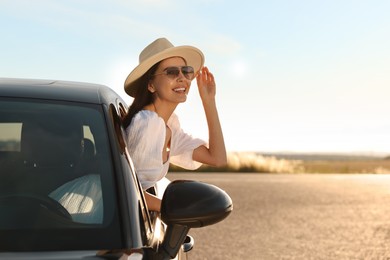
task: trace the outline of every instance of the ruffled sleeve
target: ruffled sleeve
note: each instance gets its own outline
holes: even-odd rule
[[[135,115],[130,125],[126,130],[127,134],[127,140],[128,150],[133,162],[139,179],[144,190],[145,190],[151,187],[160,179],[165,176],[164,167],[162,160],[162,152],[164,144],[166,132],[166,127],[163,119],[159,117],[156,113],[146,110],[142,110]]]
[[[199,138],[195,138],[189,134],[183,131],[180,125],[179,120],[176,114],[172,114],[171,118],[169,119],[168,124],[172,132],[171,144],[170,159],[171,163],[181,167],[187,169],[193,170],[198,168],[203,164],[196,161],[192,159],[194,149],[198,148],[198,147],[203,145],[208,146],[207,142]]]

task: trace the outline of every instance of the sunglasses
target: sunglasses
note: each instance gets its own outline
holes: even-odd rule
[[[194,78],[194,68],[190,66],[182,66],[180,67],[167,67],[163,72],[155,74],[153,76],[165,74],[166,75],[170,78],[173,79],[177,79],[175,78],[179,77],[180,71],[186,79],[191,80]]]

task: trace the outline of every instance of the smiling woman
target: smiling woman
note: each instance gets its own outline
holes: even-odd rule
[[[204,59],[203,53],[197,48],[190,46],[173,46],[166,38],[160,38],[148,45],[140,54],[140,64],[130,73],[125,82],[125,90],[134,100],[128,111],[124,121],[128,138],[128,148],[143,188],[149,209],[160,212],[161,202],[150,190],[167,174],[170,163],[189,169],[197,169],[203,163],[215,166],[225,165],[227,161],[225,146],[215,101],[216,85],[213,74],[207,68],[203,67]],[[193,137],[182,130],[177,116],[174,112],[177,106],[187,101],[187,95],[190,90],[191,82],[195,77],[205,113],[209,130],[209,143]],[[146,152],[149,156],[145,157]]]

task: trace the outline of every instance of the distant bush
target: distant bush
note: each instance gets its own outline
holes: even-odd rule
[[[217,168],[204,165],[197,171],[210,172],[249,172],[272,173],[294,173],[303,172],[304,170],[302,165],[302,161],[298,160],[293,160],[279,159],[273,156],[265,156],[252,152],[232,152],[228,154],[228,162],[226,167]],[[183,169],[175,166],[171,166],[171,171],[183,171]]]
[[[257,172],[280,173],[294,173],[303,172],[302,161],[298,160],[293,160],[279,159],[273,156],[263,156],[263,155],[251,152],[244,153],[228,153],[228,163],[227,167],[235,171],[246,171]]]

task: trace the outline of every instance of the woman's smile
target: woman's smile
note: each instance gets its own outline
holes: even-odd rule
[[[179,93],[186,94],[186,88],[184,87],[178,87],[173,89],[174,92]]]

